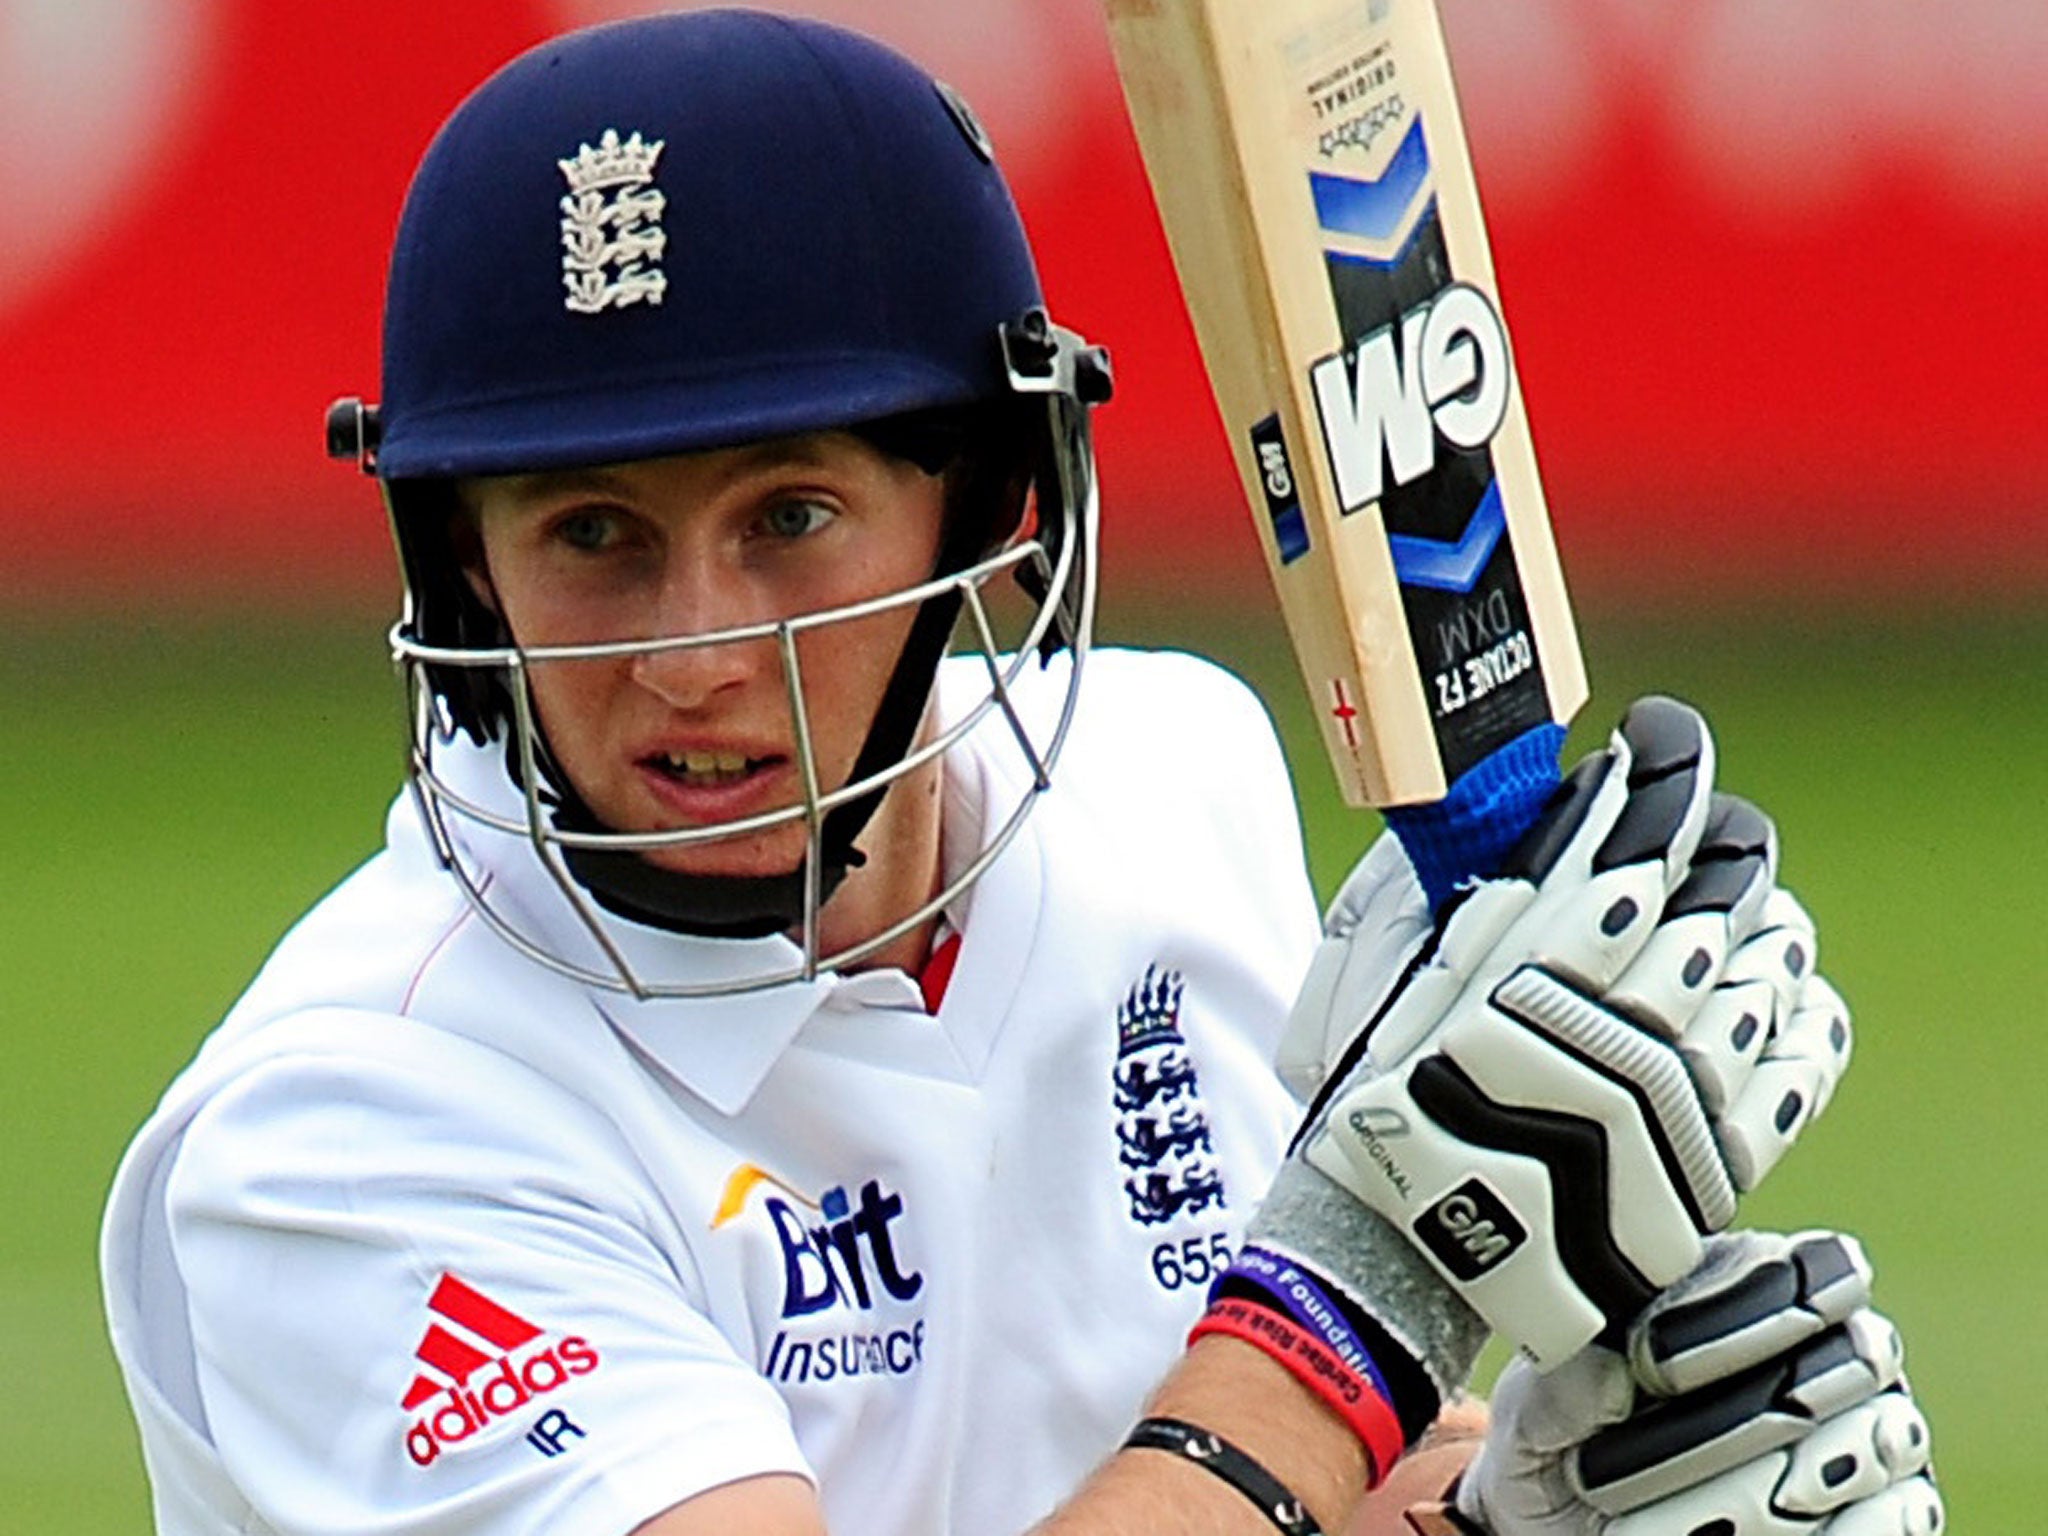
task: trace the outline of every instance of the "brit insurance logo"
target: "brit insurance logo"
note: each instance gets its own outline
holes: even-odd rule
[[[602,1362],[598,1350],[580,1335],[550,1333],[454,1276],[443,1273],[426,1307],[433,1316],[414,1354],[420,1369],[399,1403],[413,1418],[403,1438],[409,1458],[420,1467],[430,1466],[445,1452],[501,1437],[487,1433],[506,1423],[524,1423],[526,1442],[543,1456],[558,1456],[585,1433],[564,1410],[541,1401],[576,1378],[595,1372]]]
[[[714,1231],[758,1212],[772,1233],[780,1261],[779,1320],[759,1369],[770,1380],[783,1385],[825,1384],[863,1378],[908,1376],[922,1365],[927,1326],[916,1305],[926,1281],[910,1258],[904,1198],[877,1179],[866,1179],[851,1194],[846,1184],[834,1185],[813,1199],[764,1169],[747,1162],[730,1174],[712,1224]]]
[[[1178,1023],[1186,983],[1180,972],[1150,965],[1118,1009],[1118,1054],[1112,1074],[1119,1159],[1127,1171],[1124,1183],[1130,1216],[1148,1228],[1227,1204],[1194,1064]]]

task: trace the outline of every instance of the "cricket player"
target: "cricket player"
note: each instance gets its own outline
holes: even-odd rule
[[[1712,787],[1712,741],[1689,709],[1649,700],[1555,798],[1508,868],[1432,911],[1397,843],[1375,846],[1318,927],[1284,763],[1262,710],[1240,684],[1190,656],[1090,651],[1097,507],[1089,421],[1112,388],[1105,354],[1049,320],[1017,213],[968,105],[902,58],[845,30],[716,10],[575,32],[513,61],[455,110],[419,166],[391,255],[381,400],[332,417],[336,446],[377,473],[396,533],[407,599],[395,636],[412,744],[386,847],[299,922],[137,1136],[113,1188],[102,1250],[108,1310],[165,1536],[802,1533],[1395,1531],[1699,1532],[1902,1536],[1939,1527],[1923,1424],[1852,1239],[1713,1232],[1824,1103],[1849,1053],[1846,1013],[1812,967],[1812,925],[1777,885],[1769,822]],[[1627,1048],[1568,1050],[1501,1002],[1505,977],[1571,1003],[1573,1027]],[[1503,1376],[1490,1426],[1462,1389],[1491,1330],[1532,1350]],[[1398,1219],[1398,1187],[1425,1165],[1461,1181],[1432,1228]],[[1541,1114],[1487,1077],[1491,1061],[1546,1085]],[[1542,1216],[1519,1224],[1497,1196],[1533,1182]]]

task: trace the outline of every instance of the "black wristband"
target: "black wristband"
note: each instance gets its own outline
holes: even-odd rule
[[[1220,1436],[1177,1419],[1152,1416],[1140,1421],[1126,1438],[1123,1448],[1150,1448],[1174,1453],[1199,1465],[1231,1485],[1255,1504],[1284,1536],[1322,1536],[1322,1530],[1298,1498],[1260,1464]]]

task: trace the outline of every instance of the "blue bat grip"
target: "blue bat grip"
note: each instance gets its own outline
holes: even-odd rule
[[[1390,807],[1383,814],[1414,865],[1433,910],[1438,910],[1464,881],[1491,875],[1501,868],[1507,855],[1535,821],[1560,781],[1560,758],[1566,734],[1564,726],[1548,723],[1531,729],[1502,746],[1457,777],[1442,800],[1432,804]]]

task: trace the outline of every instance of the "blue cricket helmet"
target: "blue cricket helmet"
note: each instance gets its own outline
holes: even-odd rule
[[[1007,721],[1034,773],[1019,805],[986,827],[982,852],[904,924],[936,913],[986,866],[1045,787],[1071,717],[1092,620],[1097,512],[1089,415],[1111,392],[1107,355],[1048,320],[1023,226],[982,131],[958,96],[879,43],[829,25],[744,10],[645,17],[568,34],[514,59],[460,105],[429,147],[409,192],[390,263],[381,406],[345,399],[329,412],[329,448],[382,478],[406,585],[406,611],[393,632],[413,722],[410,774],[439,853],[483,917],[525,952],[579,979],[644,995],[695,995],[695,980],[655,980],[553,954],[492,906],[451,825],[539,849],[564,898],[591,922],[586,895],[617,916],[690,934],[739,938],[801,933],[801,961],[743,982],[763,986],[856,962],[875,944],[821,954],[816,913],[860,857],[854,842],[891,785],[916,766],[915,737],[958,614],[971,603],[983,650],[993,642],[980,592],[999,573],[1014,577],[1037,606],[1013,656],[988,654],[989,696],[951,735],[990,715]],[[460,478],[629,461],[842,427],[948,481],[946,524],[933,580],[887,598],[918,612],[851,775],[786,811],[811,827],[804,863],[783,876],[697,877],[661,870],[641,857],[647,840],[603,826],[556,767],[532,705],[528,667],[549,652],[520,646],[467,580],[454,483]],[[441,773],[460,733],[482,748],[498,742],[525,808],[511,819],[481,810]],[[1027,655],[1074,652],[1059,716],[1036,738],[1004,697]],[[635,638],[637,649],[740,642],[712,636]],[[854,616],[850,610],[784,620],[790,634]],[[674,842],[730,835],[715,827],[677,829]]]
[[[1000,397],[1008,391],[997,330],[1043,302],[1019,214],[978,126],[955,96],[882,44],[828,25],[738,9],[651,17],[588,29],[541,45],[504,67],[460,105],[429,147],[410,189],[392,255],[385,321],[379,471],[387,480],[512,472],[658,456]]]

